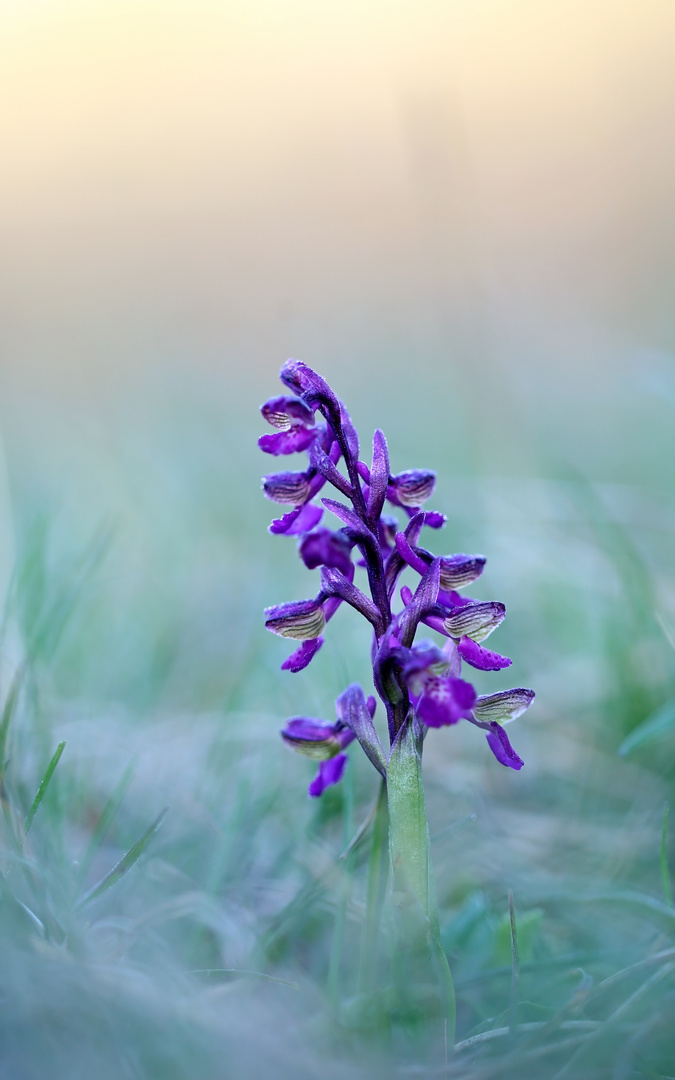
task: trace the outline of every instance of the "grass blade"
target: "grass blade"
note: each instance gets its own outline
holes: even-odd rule
[[[12,718],[15,711],[26,670],[26,664],[20,664],[15,673],[3,707],[0,722],[0,773],[4,774],[6,764],[5,759],[9,730]]]
[[[250,978],[259,979],[287,986],[296,989],[300,989],[299,983],[283,978],[252,970],[232,968],[209,968],[207,969],[194,969],[188,972],[188,974],[216,977],[229,976],[237,976],[241,978]]]
[[[659,737],[675,730],[675,700],[671,700],[658,709],[632,731],[623,741],[618,750],[619,756],[626,756],[636,749],[644,746]]]
[[[29,831],[36,813],[43,799],[51,779],[60,759],[66,744],[63,740],[58,746],[50,761],[46,771],[41,781],[25,822],[22,843],[24,842]]]
[[[96,899],[122,878],[135,863],[143,852],[158,829],[169,808],[165,807],[142,836],[107,874],[81,898],[76,907],[80,908]]]
[[[515,1032],[516,1022],[517,987],[518,983],[520,963],[515,910],[513,891],[509,889],[508,898],[512,960],[512,972],[509,1002],[509,1027],[512,1034]]]
[[[80,864],[78,875],[78,889],[81,887],[83,880],[91,865],[92,861],[120,808],[125,796],[133,774],[134,766],[129,765],[105,805],[90,838],[89,843]]]
[[[467,823],[478,820],[476,813],[470,812],[448,826],[442,829],[429,838],[432,844],[439,840],[455,833]]]
[[[674,906],[668,868],[667,853],[668,820],[669,812],[669,804],[666,800],[664,808],[660,855],[660,866],[664,898],[665,903],[670,907]]]
[[[670,931],[675,930],[675,910],[661,900],[635,890],[627,889],[622,889],[615,892],[599,892],[586,896],[579,896],[572,894],[568,894],[568,901],[574,903],[617,903],[635,911],[636,914],[641,914]]]

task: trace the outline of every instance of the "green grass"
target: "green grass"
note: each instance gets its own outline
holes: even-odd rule
[[[456,1076],[461,1077],[665,1077],[675,1075],[675,911],[672,904],[672,835],[663,812],[675,778],[675,653],[663,627],[673,626],[672,567],[662,555],[670,535],[644,509],[649,490],[601,486],[568,469],[537,476],[456,475],[440,466],[437,505],[451,514],[443,550],[484,550],[490,562],[476,594],[505,601],[510,615],[494,645],[515,658],[511,673],[477,678],[480,691],[529,684],[539,692],[532,710],[510,730],[527,767],[518,775],[499,767],[474,728],[431,732],[425,750],[425,776],[442,937],[457,987],[457,1051],[437,1057],[438,1021],[424,1001],[401,1004],[392,981],[392,914],[366,904],[366,884],[380,873],[371,824],[378,783],[367,761],[353,751],[346,783],[314,803],[305,798],[311,767],[282,747],[277,728],[292,713],[331,717],[334,698],[350,680],[368,681],[368,636],[351,612],[340,611],[314,664],[297,677],[277,670],[288,649],[260,628],[263,605],[310,594],[314,587],[295,558],[293,543],[265,533],[270,510],[258,492],[254,399],[249,420],[204,402],[197,421],[187,407],[168,437],[161,418],[149,434],[132,433],[126,453],[144,463],[120,476],[101,460],[93,503],[55,502],[25,476],[13,486],[17,557],[2,630],[2,839],[0,843],[0,1072],[13,1080],[111,1078]],[[431,429],[405,436],[409,462],[396,447],[396,416],[380,415],[399,467],[443,459]]]

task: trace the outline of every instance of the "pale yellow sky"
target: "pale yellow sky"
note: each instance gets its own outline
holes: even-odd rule
[[[210,180],[265,189],[264,168],[322,127],[389,144],[396,140],[400,97],[450,91],[458,96],[466,126],[481,153],[539,167],[551,156],[592,152],[602,126],[606,137],[626,120],[626,112],[672,106],[675,35],[675,5],[668,2],[593,0],[495,2],[312,2],[295,0],[235,3],[103,0],[4,1],[0,6],[0,145],[2,214],[52,214],[97,195],[93,188],[98,178],[119,179],[121,201],[175,205],[202,198]]]
[[[658,300],[673,247],[675,160],[675,5],[668,0],[340,0],[240,0],[236,3],[133,0],[0,0],[0,315],[3,321],[3,369],[35,364],[43,371],[125,364],[119,342],[176,341],[178,351],[199,345],[259,356],[317,345],[344,326],[343,349],[366,327],[377,338],[390,325],[420,350],[429,345],[419,327],[455,325],[459,337],[471,336],[487,308],[497,336],[517,350],[519,318],[531,324],[551,303],[549,337],[558,332],[555,322],[609,324],[618,317],[621,333],[669,341],[665,300]]]

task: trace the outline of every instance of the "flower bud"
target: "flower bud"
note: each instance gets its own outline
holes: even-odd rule
[[[322,606],[315,599],[281,604],[265,609],[265,625],[267,629],[280,636],[300,640],[307,640],[317,638],[325,626],[325,618]]]
[[[316,408],[319,404],[327,405],[338,413],[341,405],[326,381],[304,362],[290,358],[283,365],[279,374],[281,381],[296,394],[303,395],[308,406]]]
[[[505,605],[498,602],[480,602],[466,605],[450,613],[444,620],[445,629],[455,639],[466,636],[476,642],[484,640],[504,620],[506,612]]]

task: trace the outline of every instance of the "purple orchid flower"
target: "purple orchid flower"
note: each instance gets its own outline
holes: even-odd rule
[[[395,746],[409,721],[423,740],[428,729],[452,726],[464,719],[485,731],[489,747],[499,764],[518,771],[524,763],[511,745],[503,726],[524,712],[534,699],[534,691],[520,687],[482,696],[461,676],[462,662],[482,671],[498,671],[512,664],[510,659],[488,649],[482,644],[506,617],[504,604],[465,597],[458,591],[476,582],[485,568],[485,556],[460,554],[436,557],[419,544],[422,528],[440,529],[447,519],[439,512],[419,509],[433,493],[437,475],[429,470],[407,470],[392,475],[386,439],[380,430],[374,433],[371,465],[359,459],[359,438],[346,410],[324,379],[301,361],[289,360],[281,368],[280,379],[291,393],[268,400],[260,410],[275,432],[258,440],[262,451],[275,456],[305,452],[308,468],[267,475],[263,480],[264,495],[290,509],[270,525],[270,532],[297,537],[299,554],[308,569],[320,569],[320,589],[312,599],[280,604],[265,610],[267,628],[280,636],[298,640],[300,646],[282,663],[282,669],[298,672],[310,663],[323,644],[322,631],[343,602],[353,607],[370,622],[373,632],[373,683],[385,709],[391,747]],[[375,701],[354,684],[337,699],[337,722],[331,723],[300,717],[289,720],[281,733],[288,746],[321,762],[308,794],[315,797],[342,778],[347,762],[346,746],[357,739],[375,768],[386,778],[389,762],[373,724]],[[420,577],[416,589],[401,587],[402,610],[394,612],[392,602],[399,577],[408,567]],[[442,647],[429,640],[414,641],[421,623],[435,631],[445,642]],[[409,520],[402,532],[395,518],[383,512],[386,502],[403,511]],[[339,528],[332,529],[319,525],[326,510],[339,520]],[[314,501],[327,483],[339,496]],[[363,589],[355,583],[355,568],[367,571]]]
[[[354,740],[355,736],[352,730],[339,721],[333,724],[326,724],[317,720],[299,717],[288,721],[281,733],[285,742],[294,750],[320,762],[317,774],[309,787],[309,797],[319,797],[327,787],[339,782],[343,775],[349,757],[343,752],[347,745]]]

